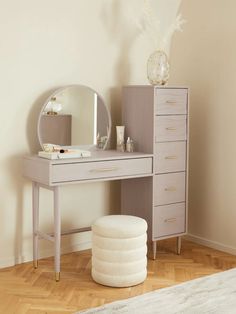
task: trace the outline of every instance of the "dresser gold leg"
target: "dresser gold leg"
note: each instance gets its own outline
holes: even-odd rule
[[[177,254],[180,255],[181,251],[181,237],[177,237]]]
[[[156,255],[157,245],[156,241],[153,241],[153,260],[155,260],[156,259]]]
[[[34,260],[33,263],[34,270],[35,269],[39,268],[38,267],[38,260]]]
[[[55,281],[58,282],[60,281],[60,272],[55,272]]]

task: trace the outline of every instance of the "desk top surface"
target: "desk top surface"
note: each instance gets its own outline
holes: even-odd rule
[[[54,164],[64,164],[79,163],[90,162],[111,160],[124,159],[131,159],[153,157],[153,154],[142,153],[138,152],[130,153],[125,152],[121,152],[114,150],[93,150],[91,153],[93,154],[89,157],[75,158],[61,159],[57,159],[51,160],[34,155],[25,156],[24,158],[36,161],[40,163],[45,163],[53,165]]]

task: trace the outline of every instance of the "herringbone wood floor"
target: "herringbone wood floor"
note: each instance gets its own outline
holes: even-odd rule
[[[130,288],[110,288],[99,285],[92,281],[90,274],[91,266],[91,252],[88,250],[83,252],[73,253],[62,256],[62,266],[61,281],[56,283],[53,278],[53,259],[49,258],[40,261],[38,270],[34,270],[31,263],[26,263],[9,268],[0,270],[0,313],[9,314],[20,314],[24,313],[31,314],[59,314],[70,313],[87,308],[94,307],[120,299],[123,299],[161,288],[177,284],[181,282],[189,280],[231,268],[236,267],[236,256],[234,256],[211,249],[187,241],[183,241],[181,256],[176,255],[174,251],[175,247],[175,240],[169,240],[158,243],[158,253],[156,261],[148,260],[148,275],[147,279],[143,284]]]

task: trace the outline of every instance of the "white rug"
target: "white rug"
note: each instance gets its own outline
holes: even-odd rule
[[[135,297],[115,302],[99,307],[76,313],[97,314],[154,314],[158,313],[165,314],[201,314],[205,313],[210,314],[214,313],[221,314],[236,314],[236,268],[230,270],[193,280],[171,287],[158,290]]]

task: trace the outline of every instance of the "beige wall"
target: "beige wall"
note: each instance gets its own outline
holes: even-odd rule
[[[49,0],[36,1],[28,0],[17,1],[13,0],[8,1],[0,0],[1,7],[0,14],[1,25],[0,32],[1,41],[0,58],[1,111],[0,118],[1,131],[0,136],[1,149],[0,162],[0,228],[1,232],[0,243],[0,266],[7,266],[23,260],[30,260],[32,255],[31,222],[31,184],[22,178],[21,171],[21,159],[24,154],[37,152],[39,148],[36,136],[36,121],[41,105],[53,90],[61,86],[71,84],[81,84],[90,86],[101,93],[114,113],[118,111],[120,82],[117,77],[123,72],[122,64],[118,67],[121,52],[120,43],[111,37],[111,27],[107,27],[107,19],[110,13],[114,17],[120,18],[121,12],[115,12],[114,1],[92,0]],[[116,211],[119,207],[119,187],[117,183],[97,183],[62,187],[62,196],[63,228],[72,228],[89,225],[97,217],[109,211]],[[43,191],[42,196],[40,223],[43,230],[52,230],[52,207],[51,192]],[[64,238],[62,245],[64,251],[83,248],[90,245],[90,234],[85,234]],[[52,245],[41,240],[40,251],[43,256],[52,254]]]
[[[236,44],[235,37],[236,21],[235,17],[236,5],[235,0],[183,0],[180,10],[187,22],[184,26],[184,32],[175,36],[172,42],[171,57],[171,84],[180,84],[189,86],[191,90],[190,103],[190,202],[189,233],[193,235],[196,240],[206,244],[236,253],[236,230],[235,226],[236,218],[236,143],[235,139],[236,131],[235,119],[236,115],[236,58]]]
[[[146,60],[154,48],[148,39],[140,35],[134,22],[142,0],[43,0],[39,1],[31,0],[0,0],[1,39],[0,60],[1,109],[0,120],[1,131],[0,136],[1,149],[0,162],[0,267],[11,265],[17,262],[30,260],[32,256],[31,219],[31,183],[21,177],[21,157],[29,153],[36,153],[39,149],[36,133],[37,116],[42,104],[54,89],[69,84],[83,84],[91,87],[103,97],[111,110],[113,122],[113,143],[115,138],[114,126],[120,123],[121,86],[125,84],[147,84],[146,75]],[[119,183],[96,183],[62,187],[62,210],[63,228],[72,228],[90,225],[95,218],[108,212],[116,212],[119,208]],[[42,230],[52,231],[52,199],[49,191],[43,191],[41,199],[40,225]],[[90,247],[90,233],[63,238],[62,247],[64,252]],[[41,256],[52,255],[52,244],[41,241],[40,248]],[[169,0],[170,10],[166,10],[166,15],[178,6],[179,0]]]

